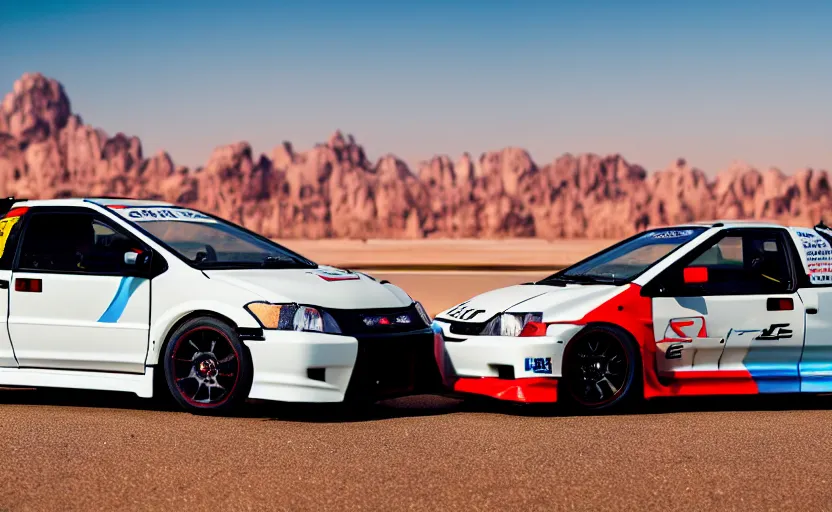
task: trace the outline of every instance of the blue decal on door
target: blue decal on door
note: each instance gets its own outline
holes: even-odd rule
[[[123,277],[120,282],[116,293],[107,309],[98,320],[98,322],[109,323],[113,323],[117,322],[123,313],[128,303],[131,296],[139,286],[145,279],[133,277]]]
[[[800,382],[798,366],[803,348],[802,346],[782,346],[772,345],[760,346],[754,341],[777,341],[783,339],[791,339],[793,335],[788,323],[782,324],[772,324],[768,328],[757,330],[760,334],[754,337],[750,344],[749,349],[742,363],[749,372],[757,385],[759,393],[795,393],[800,392]]]

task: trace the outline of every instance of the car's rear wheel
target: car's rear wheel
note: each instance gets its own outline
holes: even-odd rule
[[[167,385],[174,399],[186,410],[197,413],[225,414],[230,412],[246,400],[251,387],[252,365],[247,352],[235,331],[225,323],[212,317],[203,317],[189,320],[176,329],[167,345],[164,356],[164,368]]]
[[[636,345],[628,333],[618,328],[603,326],[593,326],[579,333],[566,347],[563,361],[562,398],[568,408],[586,412],[620,410],[638,399],[640,362]]]

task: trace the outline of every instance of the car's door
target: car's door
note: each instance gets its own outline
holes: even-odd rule
[[[653,306],[654,333],[657,341],[657,365],[660,375],[682,381],[718,380],[727,386],[721,391],[718,385],[707,392],[733,392],[727,387],[732,381],[750,385],[760,392],[799,392],[799,364],[803,346],[805,318],[803,305],[798,294],[792,240],[785,229],[740,228],[725,230],[658,277],[659,285],[654,287]],[[744,392],[754,391],[745,386]]]
[[[18,364],[23,367],[143,373],[148,345],[150,305],[150,281],[137,273],[124,254],[134,249],[146,250],[143,244],[110,220],[90,209],[65,207],[58,209],[32,209],[27,216],[11,280],[9,303],[8,327]]]

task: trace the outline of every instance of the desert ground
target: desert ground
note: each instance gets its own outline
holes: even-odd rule
[[[832,510],[832,445],[827,432],[832,419],[830,397],[758,397],[657,401],[634,413],[609,416],[569,416],[554,407],[533,407],[433,396],[419,396],[383,402],[364,412],[333,406],[251,403],[238,418],[198,417],[128,395],[41,390],[0,390],[0,511],[79,510],[786,510]],[[481,291],[542,276],[593,251],[597,242],[558,244],[542,242],[289,242],[285,244],[320,262],[349,267],[359,265],[374,276],[395,281],[435,313]],[[406,263],[427,261],[451,267],[477,264],[506,265],[535,260],[538,271],[405,270]]]

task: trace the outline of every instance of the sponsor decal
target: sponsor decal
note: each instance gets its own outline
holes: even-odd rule
[[[21,217],[17,216],[15,217],[9,217],[0,219],[0,257],[3,256],[8,239],[10,233],[13,227]]]
[[[703,338],[707,337],[707,331],[705,317],[698,317],[691,317],[670,319],[665,332],[665,339],[682,339]]]
[[[472,308],[467,308],[468,300],[456,306],[447,312],[446,315],[453,318],[466,321],[471,320],[480,314],[485,312],[485,310],[478,309]]]
[[[676,343],[669,345],[665,353],[665,359],[681,359],[682,355],[682,351],[684,346],[682,343]]]
[[[750,333],[762,332],[762,330],[758,329],[743,330],[731,329],[730,329],[728,334],[729,338],[732,333],[736,333],[739,336]]]
[[[664,231],[654,232],[651,237],[654,239],[672,239],[689,237],[695,232],[692,230],[666,230]]]
[[[792,338],[793,331],[787,328],[791,325],[787,323],[783,324],[771,324],[768,328],[764,329],[760,335],[753,339],[758,340],[775,340]]]
[[[190,209],[171,207],[109,207],[115,212],[127,219],[136,222],[169,221],[186,221],[195,222],[216,223],[216,220],[204,214]]]
[[[552,370],[551,357],[546,357],[544,358],[525,358],[525,371],[529,372],[530,371],[536,374],[552,374]]]
[[[806,270],[812,284],[827,284],[832,283],[832,247],[827,239],[820,235],[828,231],[822,228],[815,228],[815,231],[796,229],[795,233],[801,241],[802,250],[805,256],[807,264]]]

